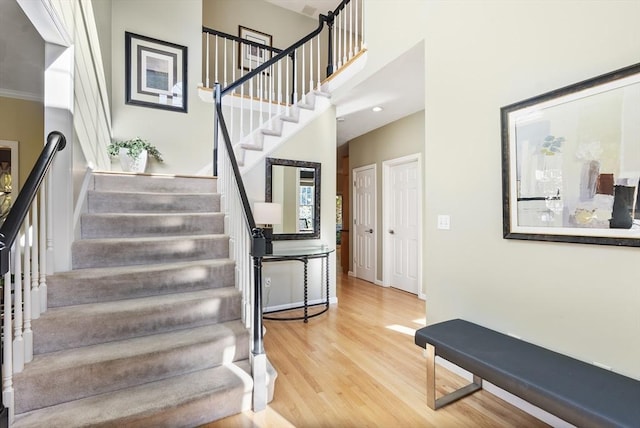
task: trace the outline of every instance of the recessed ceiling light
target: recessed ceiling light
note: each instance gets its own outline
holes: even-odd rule
[[[379,112],[383,110],[383,108],[379,106],[376,106],[372,108],[372,111],[377,112]]]
[[[339,122],[344,122],[345,120],[345,118],[343,117],[338,117],[336,120]]]

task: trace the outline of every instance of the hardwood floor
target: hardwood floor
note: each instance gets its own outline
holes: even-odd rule
[[[393,289],[380,287],[339,273],[337,287],[338,305],[332,306],[328,313],[309,320],[308,324],[298,321],[283,322],[266,320],[265,348],[269,359],[278,372],[273,400],[266,410],[258,413],[247,412],[205,426],[209,428],[246,427],[532,427],[543,427],[547,425],[485,391],[481,391],[437,411],[427,408],[425,387],[426,371],[422,349],[414,344],[413,332],[424,325],[425,302],[412,295]],[[437,382],[439,395],[457,388],[464,383],[459,377],[440,367]]]

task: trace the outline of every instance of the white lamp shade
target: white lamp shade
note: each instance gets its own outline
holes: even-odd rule
[[[282,221],[282,208],[281,204],[276,203],[262,202],[255,202],[253,208],[254,208],[253,213],[256,224],[269,225],[280,224]]]

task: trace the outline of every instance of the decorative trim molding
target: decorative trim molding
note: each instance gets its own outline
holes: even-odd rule
[[[0,86],[0,97],[12,98],[43,103],[44,101],[44,95],[42,94],[33,93],[13,90],[2,88]]]

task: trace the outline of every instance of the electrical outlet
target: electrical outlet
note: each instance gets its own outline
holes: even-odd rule
[[[265,289],[266,288],[270,288],[271,284],[271,278],[269,277],[265,277],[264,282]]]

